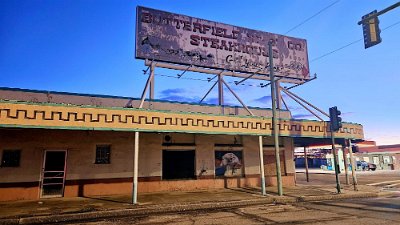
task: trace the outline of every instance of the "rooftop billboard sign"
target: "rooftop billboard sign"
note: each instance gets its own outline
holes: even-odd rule
[[[295,38],[216,22],[157,10],[138,6],[137,8],[136,31],[136,58],[168,62],[178,64],[190,65],[217,69],[221,69],[239,72],[263,74],[269,75],[269,58],[268,43],[272,41],[273,49],[273,55],[274,71],[276,76],[284,76],[288,78],[301,79],[310,79],[307,49],[307,43],[305,39]]]

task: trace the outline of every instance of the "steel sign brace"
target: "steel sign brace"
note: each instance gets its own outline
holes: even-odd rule
[[[288,88],[285,89],[288,90],[299,86],[309,82],[315,79],[317,79],[317,74],[314,74],[314,77],[310,79],[303,82],[304,83],[297,84]]]
[[[329,114],[323,111],[317,107],[313,105],[304,99],[300,97],[292,92],[288,91],[289,90],[285,88],[281,88],[286,94],[291,95],[295,97],[308,105],[318,111],[322,114],[328,117],[329,117]]]
[[[153,66],[151,66],[150,73],[151,79],[149,84],[150,89],[149,94],[149,108],[152,109],[153,109],[154,92],[155,86],[155,78],[154,73],[155,67]]]
[[[191,65],[185,69],[181,74],[177,74],[178,78],[178,79],[182,77],[188,70],[188,69],[192,67],[192,65]]]
[[[200,101],[199,103],[202,103],[203,101],[213,89],[216,85],[218,82],[219,81],[215,82],[212,86]]]
[[[296,99],[294,95],[293,97],[291,92],[287,92],[283,87],[282,89],[287,95],[287,96],[291,98],[295,101],[305,109],[308,111],[316,117],[322,121],[324,121],[323,119],[314,112],[311,110],[305,105],[297,99]]]
[[[223,76],[221,71],[221,74],[218,75],[218,104],[220,105],[221,109],[221,114],[224,114],[224,101],[223,84]]]

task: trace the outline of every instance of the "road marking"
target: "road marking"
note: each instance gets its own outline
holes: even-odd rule
[[[387,181],[375,183],[367,184],[365,185],[371,186],[375,186],[387,184],[395,184],[400,183],[400,180],[394,180],[392,181]]]
[[[389,188],[392,188],[398,186],[400,186],[400,183],[396,183],[394,184],[388,185],[385,187]]]

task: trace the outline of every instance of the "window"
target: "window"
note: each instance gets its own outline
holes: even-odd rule
[[[390,164],[391,163],[390,158],[392,157],[388,156],[383,156],[383,160],[385,164]]]
[[[97,146],[96,147],[96,158],[95,163],[98,164],[110,164],[110,154],[111,146],[109,145],[99,145]]]
[[[4,150],[3,152],[1,164],[2,167],[19,167],[20,163],[20,160],[21,150]]]

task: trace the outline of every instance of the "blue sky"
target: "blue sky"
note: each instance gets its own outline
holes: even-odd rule
[[[134,58],[136,6],[138,5],[220,22],[274,33],[283,34],[329,5],[334,4],[286,35],[307,39],[311,73],[317,73],[318,79],[291,90],[325,111],[330,107],[336,105],[343,112],[343,120],[363,124],[366,140],[376,140],[379,144],[391,144],[400,143],[400,122],[399,118],[400,104],[399,83],[400,47],[399,43],[400,31],[400,7],[380,16],[380,29],[397,24],[381,32],[382,43],[369,49],[364,49],[363,40],[319,59],[323,55],[362,38],[362,29],[357,23],[362,16],[376,9],[381,10],[397,2],[392,0],[380,1],[364,0],[342,1],[302,0],[263,1],[216,1],[208,0],[198,1],[168,0],[148,1],[142,0],[132,1],[76,0],[72,1],[36,0],[14,1],[0,1],[0,86],[20,88],[139,97],[147,77],[143,75],[144,62]],[[206,81],[209,75],[188,73],[178,80],[169,76],[176,76],[177,71],[156,69],[156,98],[196,102],[200,100],[212,85]],[[250,81],[240,86],[231,85],[248,106],[270,107],[270,89],[257,87],[261,81]],[[288,99],[291,110],[297,118],[315,119],[298,105]],[[226,93],[226,103],[235,105],[239,104],[234,97]],[[214,90],[205,101],[216,104],[217,94]],[[230,83],[238,79],[226,78]]]

